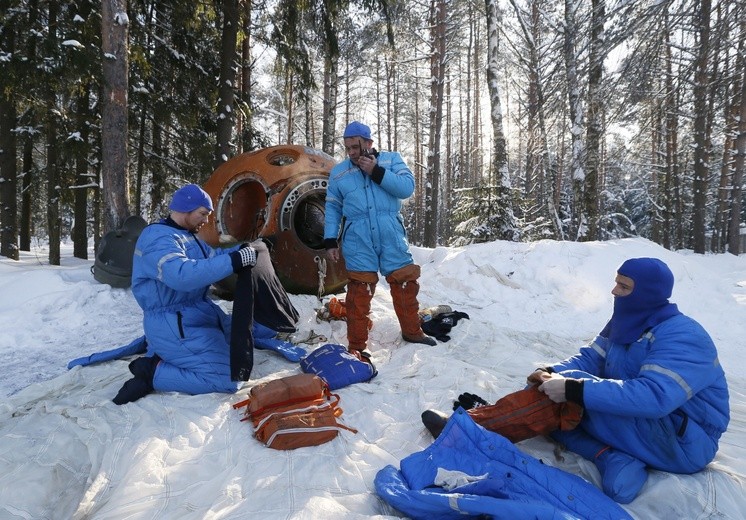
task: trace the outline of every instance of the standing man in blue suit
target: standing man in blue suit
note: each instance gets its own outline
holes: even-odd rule
[[[335,165],[331,171],[326,195],[324,241],[328,255],[335,261],[339,260],[341,248],[349,278],[346,296],[346,320],[349,351],[362,360],[370,360],[367,350],[368,330],[372,324],[369,318],[371,301],[378,281],[378,271],[384,276],[389,284],[394,307],[405,341],[433,345],[437,342],[424,333],[420,325],[418,295],[419,289],[420,265],[414,264],[400,211],[402,201],[413,194],[415,186],[413,174],[398,152],[375,151],[369,126],[355,121],[346,126],[344,133],[344,145],[348,158]]]
[[[148,355],[132,361],[129,366],[134,377],[126,382],[113,401],[119,405],[136,400],[153,391],[175,391],[193,394],[216,392],[234,393],[240,383],[231,379],[230,354],[231,319],[222,309],[208,298],[208,291],[211,284],[243,269],[253,267],[257,262],[256,251],[246,244],[227,249],[214,249],[196,236],[214,209],[209,194],[195,184],[189,184],[176,191],[169,206],[171,216],[145,228],[138,239],[133,260],[132,291],[144,314],[143,325],[148,344]]]

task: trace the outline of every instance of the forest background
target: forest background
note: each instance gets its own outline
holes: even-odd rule
[[[641,235],[669,249],[740,253],[743,216],[743,174],[746,151],[746,7],[743,1],[691,0],[274,0],[179,1],[175,0],[0,0],[0,255],[16,260],[35,238],[49,243],[49,263],[60,265],[60,240],[73,240],[75,257],[87,258],[90,245],[133,213],[150,221],[164,214],[169,193],[186,182],[204,183],[216,167],[237,154],[277,144],[303,144],[342,158],[341,131],[350,120],[362,120],[372,126],[376,148],[401,151],[416,175],[417,191],[404,208],[410,242],[427,247],[499,240],[599,240]]]

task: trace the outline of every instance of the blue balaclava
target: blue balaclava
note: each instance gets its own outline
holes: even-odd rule
[[[648,330],[665,320],[680,313],[676,305],[668,301],[672,293],[674,281],[674,276],[666,264],[660,260],[653,258],[636,258],[625,261],[616,272],[620,275],[631,278],[634,282],[634,288],[629,295],[621,297],[615,295],[614,302],[614,312],[602,335],[608,334],[608,338],[614,343],[627,344],[635,342]]]

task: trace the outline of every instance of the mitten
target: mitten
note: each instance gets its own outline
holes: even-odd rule
[[[233,270],[236,274],[242,269],[246,267],[252,267],[256,265],[257,259],[257,254],[255,249],[247,244],[243,244],[240,249],[230,254]]]
[[[453,408],[454,411],[460,407],[466,410],[476,408],[482,406],[489,405],[486,401],[478,395],[470,393],[462,393],[458,398],[458,400],[454,401]]]

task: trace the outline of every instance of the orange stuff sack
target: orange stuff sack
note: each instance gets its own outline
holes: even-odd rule
[[[573,402],[555,403],[535,386],[506,395],[493,405],[482,406],[466,411],[474,421],[488,430],[498,433],[515,443],[540,435],[547,435],[556,430],[571,430],[578,426],[582,418],[584,408]]]
[[[331,393],[326,383],[318,376],[303,373],[278,379],[254,386],[249,393],[249,398],[233,405],[234,409],[246,407],[244,421],[251,420],[254,427],[254,435],[261,442],[271,448],[285,450],[322,444],[335,438],[342,428],[356,433],[357,431],[340,423],[337,419],[343,412],[339,405],[339,395]]]
[[[329,313],[331,319],[343,320],[346,319],[347,311],[346,313],[345,299],[339,299],[333,296],[328,303],[328,307]]]

